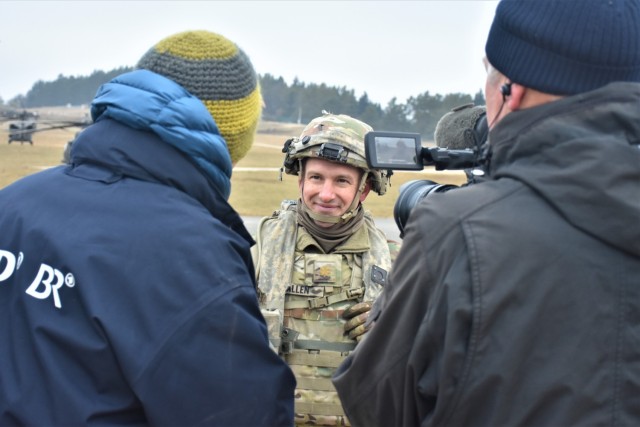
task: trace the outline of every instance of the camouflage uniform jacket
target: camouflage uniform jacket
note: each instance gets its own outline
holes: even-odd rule
[[[348,423],[330,379],[338,365],[355,346],[356,342],[344,335],[342,313],[347,307],[362,301],[374,301],[380,293],[391,265],[389,245],[383,232],[377,229],[370,214],[366,212],[364,225],[329,254],[325,254],[313,237],[297,223],[295,210],[279,210],[259,224],[256,238],[258,242],[253,251],[261,307],[267,321],[271,341],[292,368],[298,383],[296,394],[296,422],[311,425],[343,425]]]

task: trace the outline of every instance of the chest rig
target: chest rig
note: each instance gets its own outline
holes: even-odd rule
[[[306,252],[296,249],[290,285],[286,288],[284,299],[283,341],[280,352],[288,353],[291,347],[308,349],[329,350],[343,352],[353,350],[355,342],[344,335],[342,313],[348,307],[364,299],[365,288],[362,278],[362,253],[338,253],[326,254]],[[303,240],[305,236],[299,236],[298,241]]]
[[[295,211],[284,208],[265,219],[258,226],[254,254],[260,304],[269,328],[269,340],[290,366],[297,379],[295,410],[297,424],[318,423],[341,425],[348,424],[338,397],[331,382],[331,376],[354,347],[357,343],[344,335],[342,313],[348,307],[360,301],[374,301],[380,293],[391,263],[386,237],[376,229],[370,214],[366,213],[364,226],[331,254],[323,254],[311,236],[297,224]]]

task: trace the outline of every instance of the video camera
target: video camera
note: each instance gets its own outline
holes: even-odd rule
[[[436,128],[436,147],[422,147],[420,133],[373,131],[365,134],[365,157],[370,168],[388,170],[390,176],[395,170],[416,171],[423,170],[425,166],[433,166],[437,171],[448,170],[464,170],[467,176],[467,185],[478,182],[484,176],[489,147],[487,141],[488,129],[484,107],[479,112],[471,110],[481,108],[468,104],[453,110],[442,118],[438,124],[441,129]],[[394,219],[400,231],[400,237],[404,237],[404,229],[411,211],[419,201],[433,193],[442,193],[459,187],[449,184],[442,184],[429,180],[413,180],[401,185],[399,196],[394,207]],[[444,148],[447,146],[466,147],[455,149]]]

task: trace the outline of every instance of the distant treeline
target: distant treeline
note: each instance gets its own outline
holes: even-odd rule
[[[103,83],[107,82],[116,76],[125,72],[133,70],[129,67],[121,67],[108,72],[100,71],[94,71],[90,76],[65,76],[60,74],[56,80],[48,82],[40,80],[35,83],[26,95],[19,95],[8,102],[9,106],[17,108],[29,108],[55,106],[76,105],[88,105],[95,95],[97,90]]]
[[[273,121],[305,124],[325,110],[334,113],[347,114],[367,122],[376,130],[389,130],[421,133],[424,140],[431,140],[438,120],[454,107],[471,102],[483,106],[485,102],[481,89],[474,95],[455,93],[443,95],[426,92],[410,97],[404,104],[394,98],[385,106],[370,101],[366,92],[357,98],[353,89],[342,87],[332,87],[325,84],[305,83],[295,79],[291,85],[287,84],[282,77],[275,77],[269,74],[265,74],[259,77],[264,101],[263,119]],[[8,104],[16,108],[30,108],[48,106],[81,105],[90,103],[100,85],[125,72],[132,71],[131,67],[122,67],[108,72],[96,71],[89,76],[70,77],[61,75],[54,81],[47,82],[41,81],[36,82],[26,95],[20,95],[10,100]]]

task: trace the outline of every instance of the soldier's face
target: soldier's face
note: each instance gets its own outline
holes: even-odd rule
[[[302,199],[309,209],[315,213],[330,216],[340,216],[348,210],[357,192],[360,181],[361,172],[358,168],[318,159],[307,159],[304,168],[304,173],[299,182]],[[368,184],[360,197],[360,202],[364,201],[369,190]],[[320,226],[330,226],[333,224],[317,222]]]

